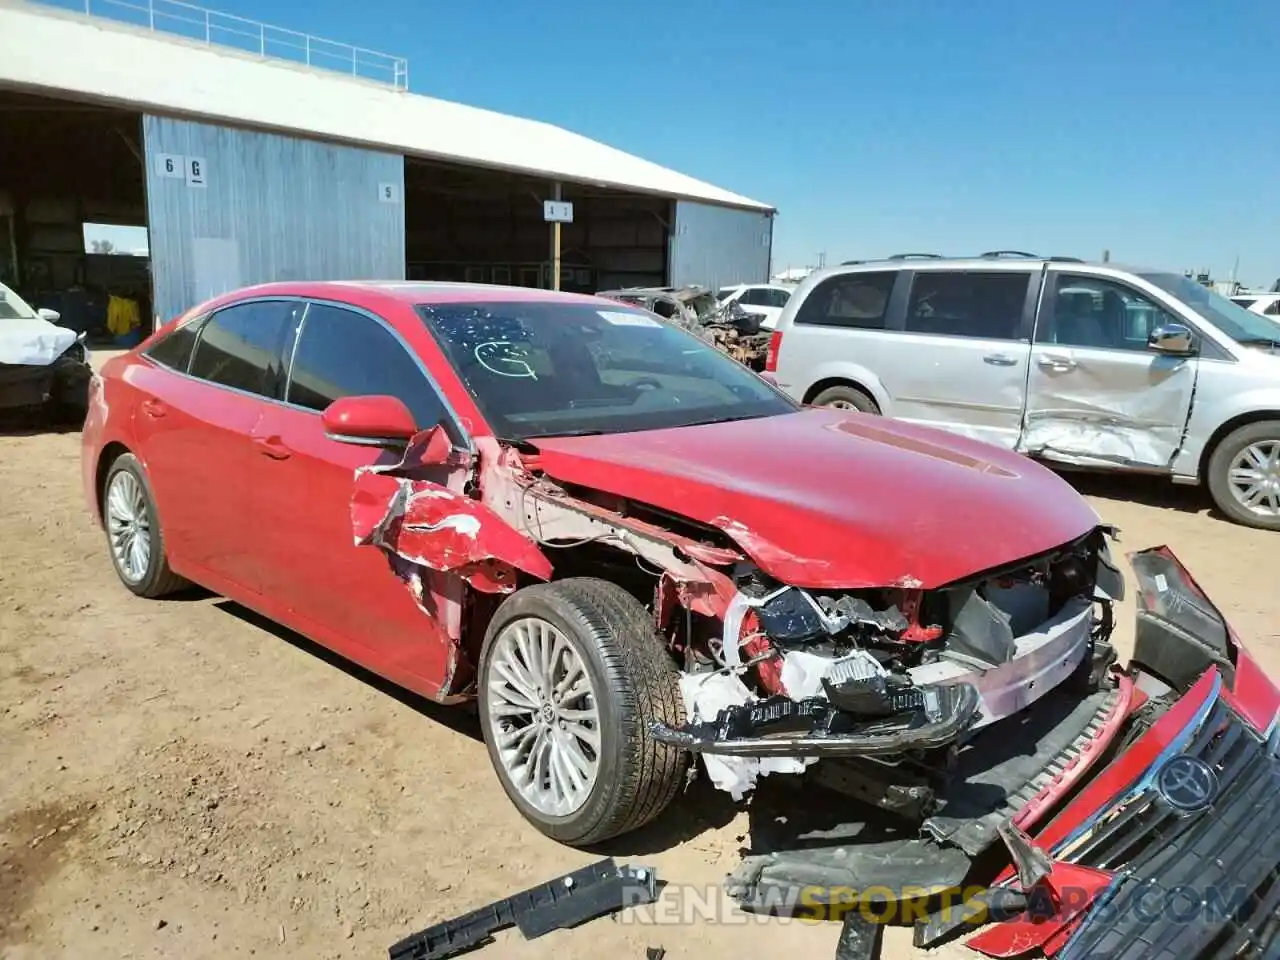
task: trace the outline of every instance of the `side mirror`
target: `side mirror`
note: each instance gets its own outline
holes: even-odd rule
[[[41,308],[36,312],[40,318],[51,323],[57,323],[60,319],[60,312],[47,308]]]
[[[335,441],[363,445],[385,447],[403,447],[419,432],[412,414],[403,402],[395,397],[383,395],[341,397],[326,407],[322,414],[322,422],[326,435]]]
[[[1193,352],[1194,340],[1191,330],[1182,324],[1173,323],[1160,326],[1151,331],[1148,340],[1148,348],[1162,354],[1181,356],[1189,355]]]

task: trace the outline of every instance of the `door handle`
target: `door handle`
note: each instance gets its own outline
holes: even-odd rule
[[[153,399],[147,399],[141,404],[143,412],[148,416],[155,418],[163,417],[167,411],[167,407],[160,401]]]
[[[1016,358],[1005,354],[989,354],[984,356],[984,362],[991,365],[1002,366],[1015,366],[1018,362]]]
[[[254,438],[254,444],[263,455],[276,460],[284,460],[291,456],[291,451],[278,436]]]
[[[1038,358],[1037,362],[1040,367],[1057,371],[1067,371],[1075,369],[1079,364],[1073,359],[1064,355],[1044,354]]]

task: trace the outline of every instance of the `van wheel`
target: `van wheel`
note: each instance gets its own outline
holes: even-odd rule
[[[189,586],[189,582],[172,572],[168,564],[163,535],[153,497],[140,462],[131,454],[122,454],[112,464],[107,473],[103,489],[103,520],[113,565],[122,583],[136,595],[150,599],[157,598]]]
[[[1216,447],[1210,459],[1207,471],[1208,486],[1216,506],[1233,521],[1247,526],[1280,531],[1280,421],[1268,420],[1243,425],[1227,435]]]
[[[813,400],[813,405],[830,407],[840,409],[851,409],[870,414],[877,415],[881,412],[874,400],[864,391],[856,387],[844,385],[837,385],[821,391]]]
[[[503,601],[488,627],[480,656],[479,709],[482,730],[490,758],[506,793],[523,816],[544,834],[567,845],[586,846],[635,830],[656,818],[671,802],[686,770],[687,753],[653,740],[648,727],[654,720],[677,726],[685,722],[676,666],[654,629],[652,617],[636,599],[615,584],[595,579],[577,578],[526,587]]]

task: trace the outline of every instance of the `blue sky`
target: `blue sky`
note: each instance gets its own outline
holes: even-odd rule
[[[1270,285],[1280,274],[1280,7],[1276,0],[1124,0],[1042,4],[1020,0],[774,0],[649,0],[625,3],[594,0],[214,0],[219,9],[408,57],[413,91],[548,120],[778,207],[774,266],[811,264],[822,250],[830,261],[920,250],[959,253],[1006,248],[1094,257],[1109,248],[1115,259],[1178,269],[1208,267],[1224,278],[1238,255],[1242,280]]]

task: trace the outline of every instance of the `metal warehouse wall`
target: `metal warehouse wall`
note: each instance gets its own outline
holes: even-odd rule
[[[146,115],[144,119],[148,213],[156,313],[161,323],[210,297],[243,285],[280,280],[367,279],[404,279],[403,156],[277,135]]]
[[[679,200],[676,205],[675,227],[671,237],[671,285],[699,284],[712,288],[739,282],[763,282],[769,279],[772,232],[772,214],[729,208]]]

